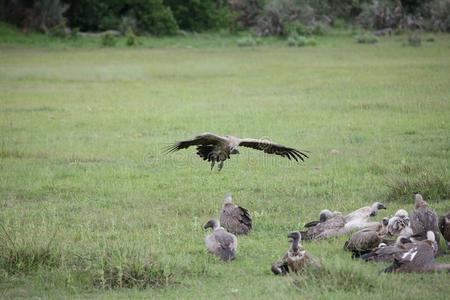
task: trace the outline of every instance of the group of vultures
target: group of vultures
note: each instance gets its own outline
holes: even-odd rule
[[[293,244],[278,262],[273,263],[271,269],[274,274],[285,275],[291,272],[296,273],[308,267],[323,268],[321,262],[308,252],[302,245],[301,241],[321,240],[344,235],[351,236],[344,244],[344,249],[351,252],[353,258],[360,258],[366,261],[381,262],[391,262],[384,272],[428,272],[444,270],[450,271],[450,264],[440,264],[435,261],[436,256],[443,253],[443,249],[439,249],[440,233],[447,242],[447,248],[450,249],[450,212],[440,217],[428,205],[428,204],[418,192],[415,196],[415,205],[410,215],[405,209],[399,209],[392,218],[384,218],[380,221],[374,221],[370,218],[376,217],[380,209],[386,209],[385,205],[377,201],[371,206],[363,207],[346,215],[337,211],[332,212],[326,208],[319,213],[319,220],[306,223],[304,231],[295,231],[287,234]],[[195,146],[199,157],[210,163],[212,169],[217,161],[219,172],[222,168],[225,160],[230,159],[230,155],[239,154],[239,146],[250,148],[281,156],[290,160],[303,161],[308,157],[307,153],[263,139],[241,138],[230,136],[221,136],[207,132],[188,140],[180,141],[170,145],[165,149],[169,153]],[[247,234],[252,230],[252,221],[249,211],[242,207],[233,204],[231,195],[226,195],[220,219],[210,219],[203,228],[212,228],[213,232],[205,238],[205,243],[208,250],[224,261],[231,261],[237,256],[237,239],[236,235]]]
[[[435,261],[436,256],[443,253],[445,249],[439,249],[440,234],[446,239],[447,247],[450,251],[450,212],[440,217],[431,209],[420,194],[415,194],[415,206],[410,214],[404,209],[400,209],[390,218],[385,217],[380,221],[373,221],[372,218],[377,216],[379,209],[387,209],[382,203],[376,202],[371,206],[363,207],[346,215],[336,211],[332,212],[327,209],[321,211],[318,220],[307,223],[304,231],[295,231],[288,234],[292,244],[280,260],[273,263],[271,269],[274,274],[285,275],[291,272],[297,273],[310,267],[317,268],[323,268],[322,263],[303,247],[301,241],[321,240],[344,235],[350,236],[344,245],[344,249],[352,253],[352,257],[374,262],[391,262],[384,272],[430,272],[443,270],[450,271],[450,264],[440,264]],[[211,219],[205,224],[204,228],[212,228],[212,233],[206,236],[205,243],[208,251],[219,257],[222,261],[231,261],[237,256],[237,235],[248,234],[252,229],[252,220],[248,210],[242,207],[233,204],[231,195],[226,195],[219,220]]]

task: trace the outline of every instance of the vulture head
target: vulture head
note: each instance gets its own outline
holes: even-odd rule
[[[301,239],[301,235],[299,231],[294,231],[296,232],[292,232],[288,234],[288,238],[292,239],[290,241],[290,242],[295,241],[300,241]]]
[[[409,215],[407,211],[403,209],[399,209],[399,211],[398,209],[394,216],[398,217],[403,218],[409,217]]]
[[[233,199],[231,194],[227,194],[224,199],[224,205],[227,204],[232,203]]]
[[[385,217],[382,219],[382,225],[384,226],[388,226],[389,222],[389,218]]]
[[[399,236],[396,241],[396,244],[400,245],[399,244],[403,245],[408,243],[412,243],[412,240],[410,238],[403,236]]]
[[[321,223],[325,222],[328,219],[332,218],[334,214],[329,210],[327,209],[325,209],[321,211],[319,215],[319,219]]]
[[[204,225],[204,229],[206,229],[210,228],[215,229],[219,227],[219,221],[216,219],[211,219]]]
[[[421,207],[427,207],[428,205],[426,201],[424,200],[422,195],[418,193],[415,193],[415,208],[417,209]]]
[[[376,216],[378,214],[378,210],[382,209],[386,209],[385,205],[380,202],[375,202],[372,206],[372,214],[371,212],[370,216]]]

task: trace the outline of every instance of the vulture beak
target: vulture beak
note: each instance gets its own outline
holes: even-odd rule
[[[386,207],[384,206],[385,205],[380,203],[378,206],[378,209],[386,209]]]
[[[237,148],[233,148],[230,153],[231,154],[240,154],[239,150]]]

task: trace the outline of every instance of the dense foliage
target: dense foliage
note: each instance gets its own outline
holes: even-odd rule
[[[76,28],[82,31],[93,31],[118,30],[124,33],[130,29],[139,34],[168,35],[177,33],[181,30],[196,32],[221,29],[234,30],[250,29],[259,36],[274,35],[287,36],[293,31],[303,35],[317,32],[323,32],[326,27],[338,24],[357,23],[368,29],[380,30],[387,29],[420,29],[450,32],[450,0],[325,0],[321,1],[307,0],[34,0],[16,0],[10,1],[0,0],[0,18],[25,30],[36,30],[49,33],[54,26]]]

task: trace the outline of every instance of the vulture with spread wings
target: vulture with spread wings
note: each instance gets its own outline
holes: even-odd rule
[[[241,146],[263,151],[266,153],[279,155],[288,158],[289,160],[293,159],[298,162],[299,160],[304,161],[305,158],[308,158],[307,154],[298,150],[274,143],[268,140],[262,139],[245,138],[243,139],[232,136],[219,136],[212,133],[204,133],[189,140],[181,141],[175,143],[169,146],[165,149],[168,154],[182,149],[186,149],[192,146],[196,146],[197,154],[204,160],[211,162],[211,169],[213,168],[216,162],[218,162],[218,171],[222,169],[224,161],[230,158],[230,154],[239,154],[239,146]]]

